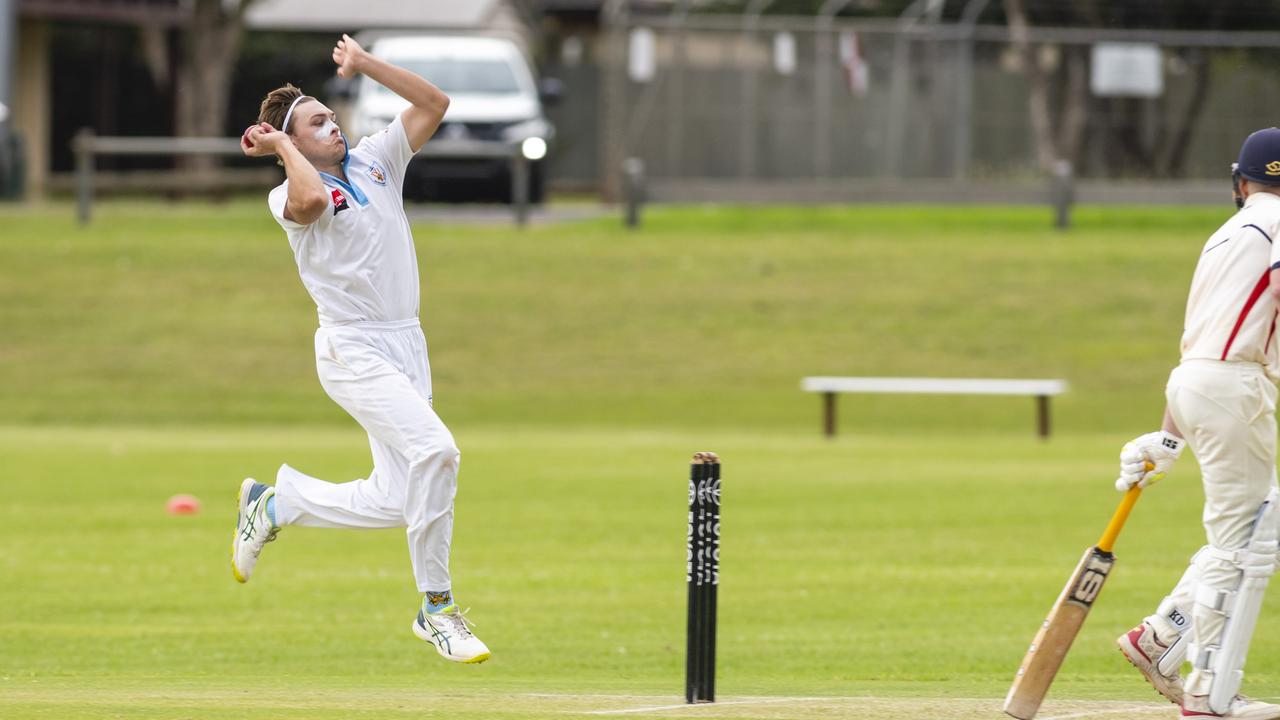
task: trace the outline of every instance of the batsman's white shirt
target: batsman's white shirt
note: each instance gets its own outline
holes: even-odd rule
[[[1277,307],[1269,292],[1270,271],[1280,263],[1280,246],[1273,241],[1280,236],[1280,197],[1266,193],[1255,193],[1248,197],[1244,207],[1211,236],[1204,246],[1194,274],[1188,299],[1181,348],[1183,360],[1199,359],[1252,362],[1264,366],[1273,379],[1280,378],[1280,361],[1275,334]]]
[[[338,484],[314,478],[284,464],[277,474],[277,521],[282,525],[358,528],[406,527],[415,581],[420,592],[450,590],[449,559],[459,452],[449,431],[432,407],[430,371],[425,339],[418,320],[419,282],[414,247],[401,196],[404,174],[413,153],[399,117],[389,127],[351,149],[343,168],[347,181],[321,172],[332,203],[316,222],[305,226],[283,218],[288,182],[271,191],[270,210],[287,233],[304,284],[317,305],[320,324],[315,340],[318,376],[326,392],[367,430],[375,467],[367,478]]]
[[[1209,544],[1194,556],[1183,577],[1150,620],[1166,640],[1185,632],[1190,647],[1206,647],[1222,642],[1227,615],[1196,601],[1197,597],[1237,591],[1242,572],[1226,557],[1249,542],[1263,501],[1276,485],[1277,339],[1275,333],[1277,306],[1269,291],[1271,270],[1280,264],[1280,250],[1274,241],[1280,233],[1280,197],[1258,192],[1248,197],[1245,206],[1212,235],[1202,250],[1192,281],[1186,312],[1181,364],[1171,373],[1166,389],[1167,408],[1200,464],[1205,500],[1202,519]],[[1187,694],[1207,695],[1215,681],[1212,671],[1196,666],[1184,682]]]
[[[302,225],[283,217],[288,191],[288,180],[272,190],[269,197],[270,211],[287,233],[303,283],[317,306],[321,326],[340,325],[358,321],[392,322],[416,318],[419,310],[419,280],[415,250],[401,195],[405,169],[413,154],[399,116],[385,130],[364,139],[350,151],[343,167],[348,182],[326,173],[320,174],[332,201],[329,208],[311,225]]]

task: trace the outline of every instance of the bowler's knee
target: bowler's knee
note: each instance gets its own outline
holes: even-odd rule
[[[410,457],[413,465],[440,465],[456,467],[460,461],[460,451],[451,435],[446,435],[429,442],[424,443],[414,448]]]

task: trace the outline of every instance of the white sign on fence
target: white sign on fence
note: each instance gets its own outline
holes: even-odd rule
[[[1100,97],[1124,97],[1155,98],[1163,95],[1163,57],[1161,49],[1158,45],[1146,43],[1098,43],[1092,47],[1090,88],[1094,95]]]
[[[786,31],[775,33],[773,37],[773,62],[775,70],[780,75],[789,76],[795,73],[797,66],[797,54],[795,38],[791,33]]]
[[[654,78],[656,70],[656,44],[654,32],[650,28],[638,27],[631,31],[628,46],[628,75],[632,81],[646,83]]]

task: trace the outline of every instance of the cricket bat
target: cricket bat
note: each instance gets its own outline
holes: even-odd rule
[[[1005,713],[1020,720],[1032,720],[1038,711],[1056,674],[1112,569],[1116,560],[1112,550],[1117,537],[1142,490],[1136,485],[1127,491],[1097,544],[1086,551],[1032,642],[1013,681],[1003,708]]]

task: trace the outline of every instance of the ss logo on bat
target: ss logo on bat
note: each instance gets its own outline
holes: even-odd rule
[[[1095,556],[1090,558],[1071,593],[1069,599],[1085,606],[1090,606],[1096,598],[1102,587],[1113,564]]]

